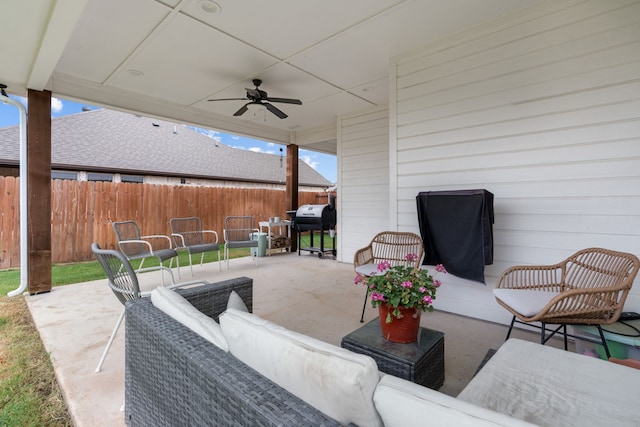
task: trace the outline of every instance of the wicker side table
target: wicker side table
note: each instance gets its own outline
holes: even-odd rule
[[[382,337],[378,317],[343,338],[341,344],[343,348],[362,354],[370,356],[377,362],[379,371],[405,379],[432,389],[438,389],[444,383],[444,333],[420,327],[417,343],[401,344],[391,342]]]

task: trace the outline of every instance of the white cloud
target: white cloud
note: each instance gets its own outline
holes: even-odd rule
[[[59,113],[63,108],[63,103],[60,99],[53,97],[51,99],[51,109],[52,113]]]
[[[212,130],[204,129],[192,126],[187,126],[187,127],[213,139],[217,142],[222,142],[222,137],[220,132]]]
[[[313,160],[312,157],[312,156],[307,155],[303,155],[299,157],[301,159],[311,167],[316,170],[319,164],[318,162]]]
[[[254,152],[259,152],[257,153],[263,152],[261,148],[257,147],[251,147],[249,148],[248,149],[248,150]]]

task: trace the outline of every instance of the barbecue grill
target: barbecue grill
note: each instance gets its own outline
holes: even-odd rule
[[[336,211],[332,204],[322,205],[313,205],[307,204],[299,207],[292,219],[292,226],[294,230],[298,232],[298,255],[302,250],[314,253],[318,253],[318,257],[322,257],[324,253],[331,252],[334,256],[336,255],[335,242],[332,249],[325,249],[324,244],[324,230],[334,230],[336,223]],[[300,248],[301,237],[301,233],[307,231],[310,233],[310,247],[304,248]],[[314,247],[314,231],[320,231],[320,247]]]

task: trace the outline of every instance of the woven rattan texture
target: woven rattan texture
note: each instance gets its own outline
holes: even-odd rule
[[[424,340],[422,346],[417,343],[403,344],[391,343],[385,340],[379,330],[378,319],[374,320],[357,331],[344,337],[341,344],[342,347],[351,351],[372,357],[376,362],[380,371],[434,389],[440,388],[444,382],[444,333],[423,328],[420,329],[420,339]]]
[[[377,234],[367,246],[358,250],[354,255],[354,267],[366,264],[376,264],[387,260],[392,266],[399,265],[411,265],[418,267],[422,259],[424,251],[421,237],[413,233],[407,232],[401,232],[385,231]],[[406,256],[409,254],[415,254],[417,258],[413,261],[407,261]]]
[[[511,267],[502,274],[495,288],[539,290],[561,292],[554,298],[538,313],[530,317],[523,316],[497,298],[497,302],[522,322],[533,322],[537,321],[554,324],[584,324],[593,325],[615,323],[622,311],[625,301],[640,267],[640,262],[636,255],[599,248],[588,248],[577,252],[562,262],[551,265],[531,265]]]
[[[149,299],[140,299],[128,304],[126,317],[125,422],[130,426],[335,426],[339,424],[257,373],[229,354],[219,349],[153,306]],[[252,309],[252,279],[238,278],[231,280],[178,291],[196,307],[215,319],[225,310],[229,294],[233,289],[239,294],[249,309]]]

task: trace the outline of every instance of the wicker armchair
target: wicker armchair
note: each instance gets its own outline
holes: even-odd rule
[[[555,333],[563,329],[565,351],[567,347],[567,337],[573,335],[567,334],[566,326],[575,324],[596,326],[607,357],[611,356],[600,325],[610,324],[617,321],[623,309],[625,301],[640,267],[640,261],[635,255],[598,248],[590,248],[581,250],[558,264],[542,266],[515,266],[508,269],[502,274],[494,291],[497,302],[513,315],[512,321],[506,339],[510,337],[514,323],[527,324],[540,321],[541,325],[529,325],[541,329],[541,343],[545,344]],[[547,329],[546,324],[559,325],[554,329]]]
[[[362,276],[368,277],[376,274],[378,264],[383,261],[388,261],[392,266],[401,265],[414,265],[418,268],[424,255],[424,249],[421,237],[413,233],[407,232],[384,231],[377,234],[367,246],[356,251],[354,255],[354,268],[356,272]],[[364,314],[369,293],[368,287],[365,292],[365,297],[360,322],[364,322]],[[417,254],[416,261],[408,261],[406,258],[407,254]]]

